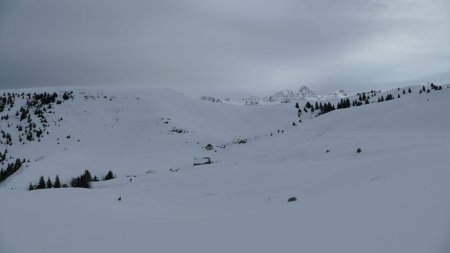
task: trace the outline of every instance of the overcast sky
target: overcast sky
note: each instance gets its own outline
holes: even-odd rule
[[[153,1],[123,0],[0,0],[0,88],[67,85],[74,86],[141,86],[170,88],[192,95],[262,95],[285,88],[296,89],[304,83],[320,93],[326,93],[342,88],[351,92],[374,88],[383,89],[429,81],[450,83],[450,0],[388,0],[384,1],[334,0],[244,0],[167,0]]]

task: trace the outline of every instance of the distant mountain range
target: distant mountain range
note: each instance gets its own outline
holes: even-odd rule
[[[332,93],[328,95],[318,95],[307,86],[302,85],[297,92],[287,89],[282,90],[274,93],[274,94],[261,97],[254,96],[246,97],[239,99],[233,99],[227,98],[221,99],[207,96],[203,96],[199,99],[211,102],[220,102],[233,104],[248,105],[259,105],[276,104],[289,103],[297,101],[319,101],[337,99],[343,98],[348,96],[344,90],[339,90]]]

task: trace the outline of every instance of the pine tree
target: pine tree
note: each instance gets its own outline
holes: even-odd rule
[[[39,182],[37,186],[36,185],[36,189],[44,189],[46,188],[46,184],[45,180],[43,176],[41,176],[39,180]]]
[[[34,190],[34,187],[30,181],[30,183],[28,189],[30,191]]]
[[[408,92],[409,93],[411,93],[411,89],[409,87]]]
[[[106,180],[110,180],[114,178],[115,177],[112,171],[110,170],[104,178],[105,182]]]
[[[86,169],[83,175],[83,177],[87,180],[85,181],[90,181],[88,182],[92,181],[92,178],[90,172],[87,170]]]
[[[299,106],[298,101],[297,103],[296,101],[295,108],[297,108],[298,110]]]
[[[60,188],[61,186],[60,180],[58,175],[56,175],[55,181],[53,187],[56,188]]]
[[[47,188],[52,188],[53,186],[52,182],[51,181],[50,177],[48,177],[47,184],[46,182]]]

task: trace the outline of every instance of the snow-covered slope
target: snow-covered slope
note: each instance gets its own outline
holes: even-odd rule
[[[291,103],[260,107],[247,107],[196,100],[168,90],[114,90],[61,88],[53,91],[73,90],[73,98],[54,107],[55,114],[48,114],[48,133],[39,141],[17,143],[16,125],[21,124],[14,114],[24,101],[17,99],[8,120],[1,120],[1,129],[9,129],[13,137],[13,145],[8,147],[8,154],[31,161],[0,185],[0,252],[77,252],[81,249],[96,252],[368,252],[449,252],[448,238],[450,231],[449,158],[450,142],[450,88],[418,94],[419,87],[413,87],[413,91],[399,99],[333,111],[292,126],[292,121],[297,120],[297,110]],[[110,169],[118,176],[115,180],[94,182],[91,189],[69,188],[26,191],[30,181],[35,184],[41,175],[54,178],[58,174],[63,184],[86,170],[101,177]],[[211,157],[212,165],[192,166],[199,158]],[[210,151],[203,148],[209,142],[215,147]],[[286,202],[292,196],[298,199],[294,202]]]

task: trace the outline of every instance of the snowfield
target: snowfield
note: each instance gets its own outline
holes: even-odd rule
[[[10,113],[9,120],[0,120],[0,129],[12,132],[13,146],[0,145],[0,152],[7,148],[10,155],[31,161],[0,185],[0,253],[45,252],[194,252],[269,252],[442,253],[450,252],[450,112],[450,89],[446,84],[442,90],[419,94],[420,86],[410,87],[413,93],[405,95],[396,89],[388,92],[393,93],[395,100],[332,111],[318,117],[302,116],[302,123],[298,123],[297,110],[292,103],[263,106],[245,106],[210,102],[191,98],[170,90],[65,88],[47,88],[28,90],[17,90],[13,92],[74,91],[72,98],[54,108],[55,113],[46,117],[53,122],[47,129],[50,133],[37,142],[18,143],[16,125],[21,123],[13,114],[26,102],[19,99],[9,113],[6,109],[0,116]],[[101,178],[111,169],[118,177],[108,181],[92,182],[92,189],[74,188],[46,189],[27,191],[30,182],[36,185],[40,176],[53,178],[57,175],[66,184],[87,170]],[[210,157],[212,164],[193,166],[198,161],[204,161],[203,157]],[[205,150],[206,144],[212,144],[215,150]],[[294,195],[298,201],[287,202]]]

